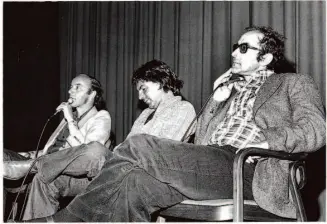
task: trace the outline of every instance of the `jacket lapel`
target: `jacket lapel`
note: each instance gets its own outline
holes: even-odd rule
[[[67,123],[64,118],[61,122],[56,129],[50,137],[46,144],[45,145],[43,149],[43,152],[45,155],[51,145],[53,145],[55,141],[59,134],[67,124]]]
[[[271,76],[267,78],[267,79],[261,87],[259,91],[258,92],[256,99],[254,103],[253,110],[253,115],[255,116],[258,110],[274,93],[279,87],[280,86],[282,81],[281,82],[280,74],[272,74]]]

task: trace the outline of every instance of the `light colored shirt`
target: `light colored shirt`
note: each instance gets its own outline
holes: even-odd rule
[[[181,96],[172,96],[172,97],[160,103],[157,109],[151,109],[149,108],[145,109],[135,121],[129,134],[127,138],[134,135],[139,134],[147,134],[159,137],[164,138],[180,141],[186,132],[196,115],[194,108],[192,104],[186,101],[182,101]],[[196,120],[186,135],[186,139],[195,132]],[[150,114],[155,111],[152,119],[145,123]]]
[[[104,110],[99,111],[94,107],[82,120],[78,122],[79,131],[81,132],[84,137],[83,141],[80,142],[72,136],[70,135],[66,138],[67,142],[62,149],[67,148],[73,146],[77,146],[82,144],[86,144],[93,141],[96,141],[104,145],[108,140],[110,136],[111,126],[111,118],[108,112]],[[64,118],[54,132],[50,137],[44,148],[44,152],[43,153],[47,151],[50,146],[53,145],[57,137],[63,128],[66,126],[67,123]]]

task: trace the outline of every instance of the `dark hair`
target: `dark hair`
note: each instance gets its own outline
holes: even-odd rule
[[[96,92],[96,95],[94,99],[94,106],[99,110],[104,108],[105,107],[104,104],[103,97],[102,99],[103,90],[100,82],[95,78],[85,74],[81,74],[78,76],[83,76],[89,78],[89,79],[91,82],[90,94],[92,90]]]
[[[270,27],[257,26],[253,26],[245,29],[247,32],[252,31],[257,31],[263,34],[264,36],[260,41],[261,47],[262,47],[260,51],[259,52],[257,59],[258,61],[262,60],[264,54],[271,53],[273,56],[273,60],[267,65],[267,69],[275,71],[276,73],[280,72],[285,65],[285,61],[286,61],[284,53],[285,48],[285,44],[284,42],[286,38],[282,35],[275,31]]]
[[[138,81],[149,81],[157,83],[160,83],[161,88],[166,92],[170,90],[172,91],[174,95],[180,95],[180,90],[183,86],[183,81],[178,79],[178,77],[167,64],[159,60],[154,59],[154,60],[148,62],[144,64],[133,72],[132,83],[134,85],[136,85]]]

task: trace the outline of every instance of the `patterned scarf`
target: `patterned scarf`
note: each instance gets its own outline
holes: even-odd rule
[[[258,92],[260,88],[269,76],[273,74],[273,72],[268,70],[262,70],[264,71],[259,71],[251,75],[251,79],[246,82],[239,82],[235,83],[234,88],[238,91],[237,95],[233,100],[224,120],[217,126],[216,131],[212,135],[209,144],[217,144],[221,146],[226,145],[230,145],[240,149],[245,147],[248,143],[255,142],[260,142],[264,137],[260,129],[256,125],[253,119],[253,106]]]

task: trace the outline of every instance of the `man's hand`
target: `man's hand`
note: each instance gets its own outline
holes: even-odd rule
[[[36,157],[36,151],[31,151],[27,152],[19,152],[17,153],[27,158],[31,159],[35,159]],[[38,154],[38,156],[42,155],[42,150],[40,150]]]
[[[31,154],[28,152],[18,152],[18,154],[23,156],[27,158],[31,158]]]
[[[269,146],[267,141],[261,141],[263,142],[255,143],[251,143],[247,144],[245,148],[250,148],[252,147],[265,149],[269,149]],[[259,156],[249,156],[246,160],[247,163],[253,163],[258,159],[262,157]],[[237,153],[239,150],[236,152]]]
[[[213,99],[218,102],[220,102],[224,101],[229,98],[230,95],[233,87],[233,84],[229,84],[231,85],[221,87],[216,90],[213,96]],[[227,82],[230,78],[232,74],[231,71],[231,69],[229,69],[229,70],[219,77],[214,83],[214,89],[222,83]]]
[[[73,114],[71,105],[67,102],[63,102],[55,109],[58,111],[63,111],[64,115],[65,118],[67,122],[70,121],[74,120],[73,119]]]
[[[255,143],[251,143],[247,144],[245,148],[255,147],[256,148],[269,149],[269,146],[267,141],[261,141],[263,142]]]

